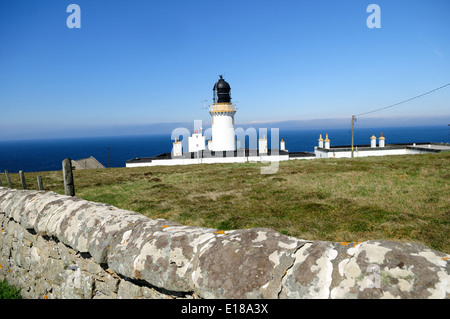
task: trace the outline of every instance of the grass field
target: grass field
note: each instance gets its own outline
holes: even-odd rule
[[[217,228],[222,230],[257,227],[268,227],[288,235],[310,240],[349,241],[363,241],[373,239],[383,239],[424,244],[434,249],[450,253],[449,237],[450,225],[450,153],[341,159],[294,160],[280,163],[278,173],[271,175],[260,175],[260,168],[269,164],[254,163],[236,164],[211,164],[167,167],[117,168],[74,171],[76,195],[87,200],[108,203],[124,209],[136,211],[151,218],[164,218],[188,225]],[[61,170],[52,172],[26,173],[28,189],[37,189],[36,175],[42,175],[45,189],[64,194]],[[18,174],[11,174],[16,189],[20,186]],[[3,175],[3,186],[6,181]]]
[[[20,290],[10,285],[6,282],[4,281],[0,281],[0,299],[22,299],[20,292]]]

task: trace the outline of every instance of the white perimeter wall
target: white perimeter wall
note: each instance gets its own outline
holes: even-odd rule
[[[405,149],[385,149],[377,148],[379,149],[354,151],[354,157],[382,156],[391,155],[404,155],[411,154],[428,153],[425,151],[415,150],[409,149],[403,148]],[[317,158],[351,158],[351,151],[339,151],[333,152],[331,149],[329,152],[323,151],[319,149],[316,149],[315,152]]]
[[[334,158],[351,158],[351,151],[337,152],[327,152],[316,149],[314,154],[317,156],[307,157],[297,157],[291,158],[287,155],[256,156],[240,157],[219,157],[187,159],[177,159],[155,160],[151,162],[141,163],[127,163],[125,167],[135,167],[156,166],[160,165],[164,166],[179,165],[204,164],[221,163],[234,163],[257,162],[270,162],[292,160],[306,160],[320,158],[333,158],[333,153],[335,154]],[[379,149],[375,150],[354,151],[354,157],[382,156],[393,155],[402,155],[413,154],[428,153],[426,150],[422,151],[421,150],[403,149]]]
[[[277,156],[267,156],[229,157],[216,157],[206,158],[184,159],[177,159],[155,160],[151,161],[153,162],[141,163],[127,163],[125,167],[135,167],[156,166],[160,165],[165,166],[180,165],[201,164],[224,163],[234,163],[257,162],[263,162],[284,161],[289,160],[289,155],[279,155]]]

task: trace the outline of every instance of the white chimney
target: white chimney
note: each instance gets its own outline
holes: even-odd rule
[[[285,145],[285,141],[282,139],[280,143],[280,150],[282,151],[286,151]]]
[[[376,140],[377,138],[373,135],[371,138],[371,148],[376,148]]]
[[[319,148],[323,148],[324,146],[324,142],[322,141],[324,141],[321,134],[320,133],[320,137],[318,141],[319,141],[319,145],[318,146]]]
[[[212,150],[212,144],[213,144],[212,140],[209,140],[208,143],[208,150]]]
[[[381,135],[379,139],[379,147],[385,147],[385,138],[383,136],[383,132],[381,132]]]
[[[260,138],[259,141],[259,153],[262,154],[267,154],[268,150],[267,149],[267,140],[264,134],[263,138]]]
[[[325,144],[325,149],[330,149],[330,141],[328,137],[328,133],[326,133],[326,139],[324,140]]]
[[[172,155],[175,157],[182,156],[182,143],[181,141],[177,141],[177,138],[175,138],[175,142],[173,142],[173,146]]]

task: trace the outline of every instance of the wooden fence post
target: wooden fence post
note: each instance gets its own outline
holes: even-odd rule
[[[25,171],[21,170],[19,172],[20,179],[22,186],[22,187],[25,191],[27,188],[25,178],[24,172]]]
[[[39,174],[37,177],[37,179],[38,187],[39,191],[43,191],[44,190],[43,181],[42,183],[42,178]]]
[[[9,175],[8,170],[6,170],[4,171],[8,184],[9,188],[11,188],[12,190],[13,186],[13,185]]]
[[[64,181],[65,194],[68,196],[75,196],[75,190],[73,177],[71,158],[67,158],[63,160],[62,164]]]

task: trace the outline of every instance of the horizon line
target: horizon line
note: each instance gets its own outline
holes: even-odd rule
[[[16,134],[12,134],[4,137],[0,136],[0,142],[16,141],[39,140],[64,139],[91,138],[130,136],[163,135],[170,134],[175,128],[184,127],[193,130],[194,119],[192,122],[162,122],[143,124],[104,125],[88,126],[83,128],[57,129],[47,131],[35,132],[37,131],[24,132],[20,135]],[[268,120],[240,122],[235,123],[235,127],[250,127],[255,126],[255,128],[277,128],[285,130],[296,130],[351,129],[351,119],[345,118],[323,118],[321,119],[295,120],[278,120],[272,121]],[[421,119],[420,123],[408,123],[408,119],[414,118],[413,117],[403,118],[403,120],[397,123],[392,123],[397,119],[377,118],[371,118],[372,123],[365,123],[365,125],[356,125],[354,129],[374,129],[416,127],[446,127],[450,126],[450,118],[447,120],[441,116],[431,116],[429,117],[414,117],[416,119]],[[267,126],[267,124],[281,124],[280,127]],[[309,121],[309,124],[302,127],[295,124],[304,124]],[[432,119],[440,119],[433,123],[428,121]],[[208,122],[204,127],[208,128],[212,124]],[[382,121],[382,125],[374,122]],[[324,125],[330,126],[325,128]]]

